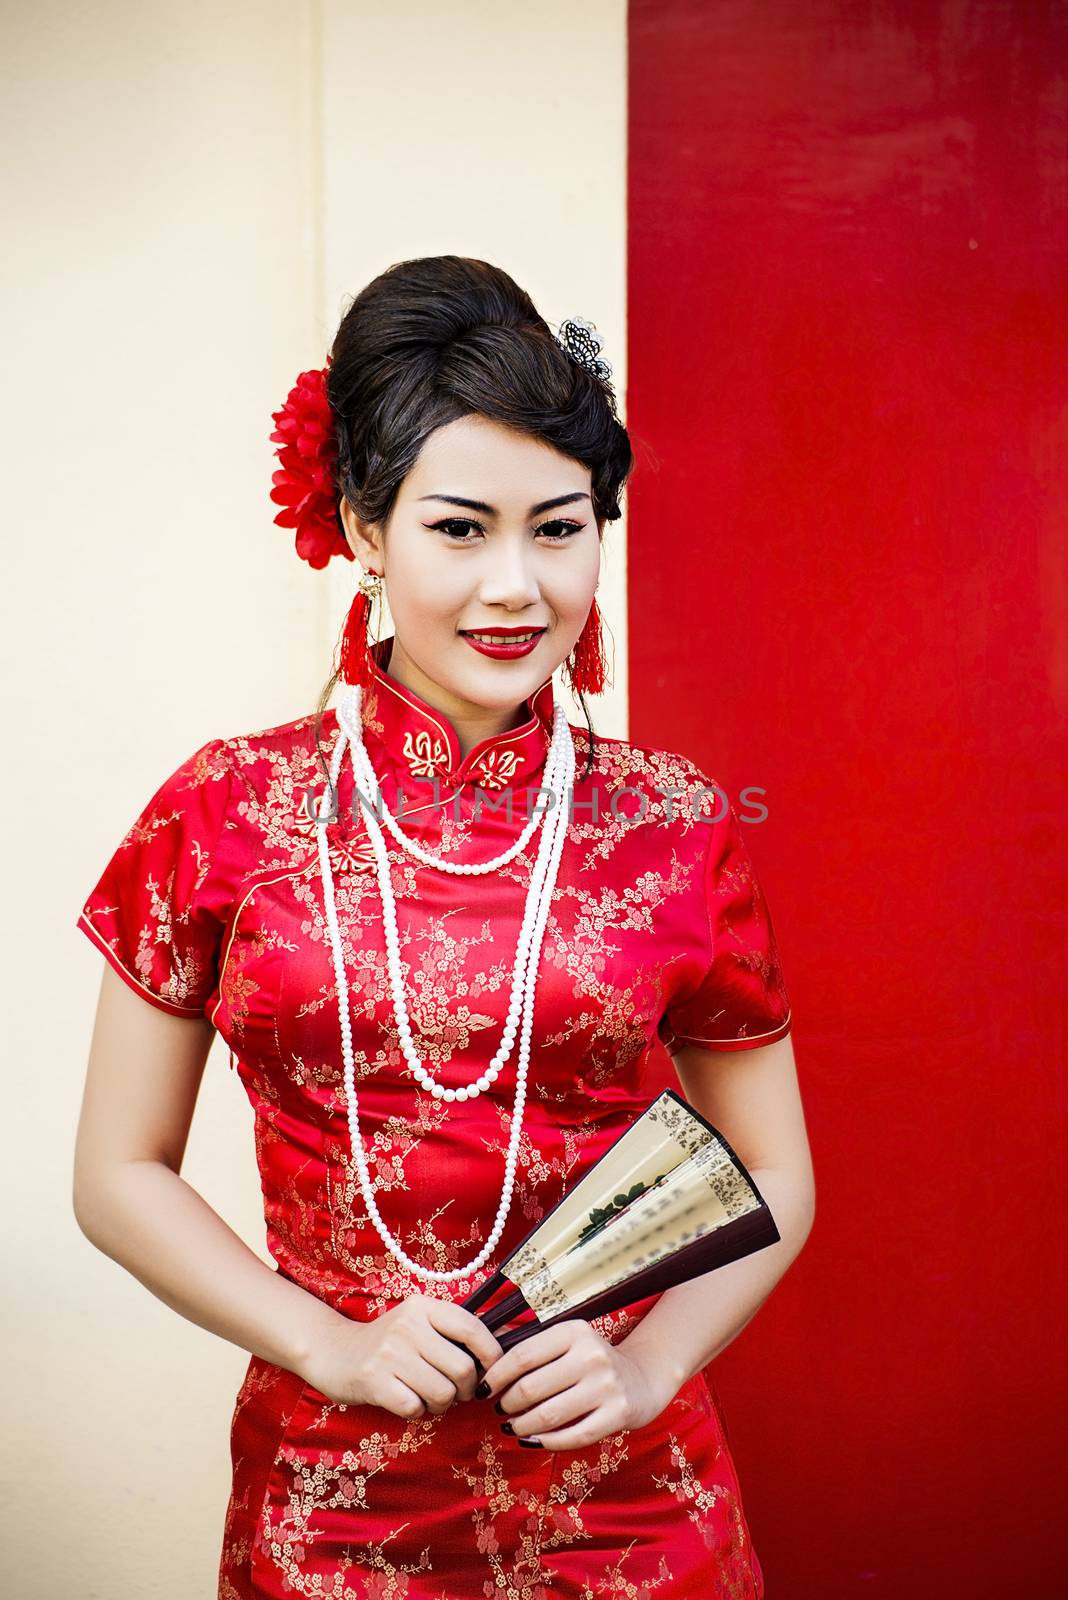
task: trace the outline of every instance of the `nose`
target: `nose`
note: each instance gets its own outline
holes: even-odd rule
[[[537,603],[540,598],[540,590],[534,571],[530,553],[522,540],[498,539],[488,548],[486,565],[479,588],[480,601],[488,607],[500,606],[515,610]]]

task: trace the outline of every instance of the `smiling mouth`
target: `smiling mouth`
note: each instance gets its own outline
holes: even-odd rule
[[[545,627],[533,629],[506,629],[479,631],[469,630],[459,630],[464,636],[488,643],[516,643],[525,642],[538,637],[546,631]]]

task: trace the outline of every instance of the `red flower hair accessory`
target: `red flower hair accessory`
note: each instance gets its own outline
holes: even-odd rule
[[[334,417],[327,393],[326,378],[330,363],[329,355],[323,368],[301,372],[283,407],[271,416],[277,427],[269,438],[280,447],[275,451],[281,467],[272,474],[271,500],[284,508],[272,520],[281,527],[296,529],[296,552],[314,568],[324,568],[333,555],[341,554],[351,561],[356,558],[338,524],[336,476],[337,448]]]

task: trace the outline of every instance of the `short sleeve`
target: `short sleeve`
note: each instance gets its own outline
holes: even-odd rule
[[[195,752],[160,786],[125,834],[84,903],[76,924],[92,941],[123,980],[143,998],[169,1014],[182,1017],[201,1017],[217,984],[221,941],[229,904],[218,870],[218,857],[231,789],[231,765],[224,740],[214,738]]]
[[[697,990],[668,1006],[658,1025],[658,1036],[672,1055],[689,1043],[717,1050],[740,1050],[768,1044],[788,1034],[792,1015],[770,913],[733,805],[724,817],[713,824],[704,871],[704,893],[708,924],[709,964]]]

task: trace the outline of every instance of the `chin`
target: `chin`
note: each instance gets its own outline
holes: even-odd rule
[[[500,662],[475,654],[474,663],[457,680],[457,690],[474,703],[500,710],[510,709],[532,695],[549,673],[530,658],[522,659],[522,664]]]

